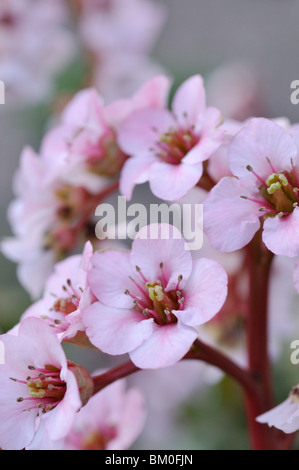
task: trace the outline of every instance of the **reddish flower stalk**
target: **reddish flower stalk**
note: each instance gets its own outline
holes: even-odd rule
[[[257,423],[256,417],[274,406],[274,401],[271,374],[271,366],[268,349],[268,293],[270,270],[274,255],[263,245],[261,238],[261,231],[259,231],[252,241],[247,247],[247,262],[249,274],[249,297],[248,302],[249,308],[249,312],[247,324],[247,342],[249,366],[251,373],[255,378],[260,390],[259,398],[258,400],[249,393],[246,398],[249,430],[251,439],[252,447],[257,450],[271,449],[275,448],[275,441],[274,436],[277,432],[272,430],[267,426]]]
[[[129,361],[117,367],[97,376],[93,377],[94,387],[94,394],[100,391],[107,386],[116,381],[122,378],[124,378],[136,372],[141,369],[136,366],[130,361]]]
[[[190,350],[183,359],[195,359],[200,360],[217,367],[222,370],[239,383],[247,393],[257,397],[259,394],[259,388],[250,373],[240,367],[223,354],[212,347],[198,340],[196,340]],[[140,369],[130,361],[125,363],[98,376],[93,377],[94,387],[94,393],[96,393],[115,381],[128,376],[136,372]]]

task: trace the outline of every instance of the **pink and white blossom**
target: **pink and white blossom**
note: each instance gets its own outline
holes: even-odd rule
[[[5,364],[0,365],[0,412],[1,416],[0,425],[0,448],[7,450],[20,450],[36,443],[44,443],[44,435],[55,441],[62,439],[68,434],[73,424],[76,414],[88,400],[93,392],[93,383],[87,371],[81,367],[67,361],[65,354],[56,336],[52,334],[46,324],[41,319],[31,318],[23,321],[21,325],[17,336],[8,334],[0,336],[5,346]]]
[[[80,91],[67,106],[62,116],[62,123],[48,132],[42,142],[39,156],[32,149],[27,148],[22,152],[20,166],[16,173],[14,186],[15,200],[11,203],[8,213],[9,220],[14,236],[7,239],[1,244],[2,252],[10,259],[18,263],[18,276],[20,281],[33,297],[37,298],[41,293],[47,278],[51,273],[55,263],[72,252],[86,240],[86,230],[90,239],[95,209],[108,193],[117,188],[117,176],[127,156],[118,147],[116,136],[121,122],[132,112],[145,107],[155,108],[165,106],[169,83],[165,76],[158,76],[146,83],[129,99],[119,100],[104,106],[101,98],[94,89]]]
[[[79,232],[77,226],[85,215],[85,211],[88,207],[87,202],[93,197],[83,187],[67,184],[61,175],[58,166],[54,172],[51,166],[31,149],[27,147],[22,153],[19,168],[16,173],[14,183],[14,192],[16,197],[9,206],[8,217],[14,237],[5,238],[1,244],[1,251],[10,259],[18,263],[17,271],[19,280],[33,298],[37,298],[41,293],[46,280],[50,276],[55,262],[74,250],[76,246],[84,228]]]
[[[268,249],[276,254],[294,257],[299,254],[299,246],[297,242],[299,229],[298,188],[299,178],[298,148],[296,144],[295,131],[288,133],[279,124],[263,118],[254,118],[236,135],[231,144],[229,150],[230,169],[234,176],[223,178],[211,191],[204,203],[205,231],[214,247],[221,251],[233,251],[241,248],[248,244],[263,223],[263,240]]]
[[[163,76],[158,76],[147,82],[129,98],[115,101],[106,105],[101,97],[94,88],[79,91],[66,107],[61,116],[61,123],[48,132],[42,142],[41,151],[42,158],[54,173],[59,173],[66,184],[83,187],[90,193],[95,194],[103,190],[119,173],[125,161],[128,157],[119,147],[117,140],[117,133],[122,121],[135,111],[145,108],[159,108],[165,105],[169,86],[168,80]]]
[[[221,309],[227,294],[227,276],[224,270],[217,262],[203,258],[193,261],[190,252],[185,249],[185,242],[178,230],[165,224],[159,225],[154,224],[141,230],[133,243],[131,252],[112,251],[99,252],[94,254],[88,280],[93,292],[99,300],[84,311],[83,321],[87,327],[86,332],[91,342],[102,351],[112,355],[118,355],[129,353],[131,359],[139,368],[157,368],[171,366],[180,360],[189,350],[198,335],[196,327],[210,320]],[[150,238],[151,230],[156,230],[156,238]]]
[[[190,78],[184,82],[176,92],[172,105],[172,111],[166,109],[145,109],[134,113],[124,122],[119,131],[118,141],[122,150],[132,157],[125,164],[121,174],[120,186],[121,192],[130,200],[135,185],[149,181],[150,187],[154,195],[166,200],[180,200],[191,188],[197,184],[203,173],[203,163],[215,152],[222,142],[222,132],[216,128],[221,124],[221,114],[216,108],[206,107],[205,91],[202,78],[198,75]]]
[[[42,319],[50,327],[52,332],[58,335],[59,341],[64,341],[73,342],[77,345],[87,345],[88,341],[85,334],[85,327],[82,321],[82,312],[96,300],[88,284],[87,277],[90,266],[90,261],[93,253],[93,249],[91,243],[87,241],[82,255],[74,255],[56,264],[53,272],[46,283],[43,296],[40,300],[29,307],[21,317],[21,322],[25,319],[31,317],[37,317]]]
[[[80,410],[76,417],[70,432],[65,439],[64,446],[65,450],[125,450],[129,448],[139,436],[143,429],[146,417],[146,406],[143,394],[135,387],[127,388],[125,380],[119,380],[108,386],[91,398],[86,406]]]

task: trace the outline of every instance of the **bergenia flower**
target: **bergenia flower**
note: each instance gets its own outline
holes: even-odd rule
[[[145,424],[146,412],[145,400],[141,392],[136,388],[126,388],[126,383],[123,379],[110,385],[92,397],[84,408],[77,414],[73,425],[70,432],[65,440],[64,448],[68,450],[126,450],[132,445],[141,432]]]
[[[10,259],[18,263],[17,271],[19,280],[34,299],[41,294],[46,280],[50,275],[56,262],[75,249],[79,241],[89,220],[89,217],[82,226],[88,207],[88,202],[93,196],[81,186],[72,186],[64,182],[57,167],[55,173],[50,165],[31,149],[26,147],[21,156],[20,167],[15,175],[14,189],[16,197],[9,206],[8,217],[14,236],[3,240],[1,247],[2,252]]]
[[[89,273],[88,280],[93,292],[99,300],[84,311],[83,320],[87,327],[86,332],[92,344],[104,352],[113,355],[129,353],[131,359],[139,368],[157,368],[170,366],[179,361],[189,350],[198,335],[196,327],[210,320],[221,309],[227,294],[227,276],[224,270],[217,262],[204,258],[193,261],[190,252],[185,249],[185,242],[178,230],[165,224],[159,225],[155,224],[142,229],[133,243],[131,252],[121,251],[109,251],[95,253],[91,261],[92,267]],[[152,230],[156,232],[151,239]]]
[[[2,0],[0,4],[0,35],[1,39],[0,52],[0,78],[5,82],[8,102],[35,102],[47,98],[54,88],[54,79],[73,59],[76,51],[74,38],[69,28],[70,20],[70,15],[64,2],[60,0],[38,0]]]
[[[258,422],[267,424],[271,427],[275,427],[283,431],[284,433],[289,434],[296,432],[299,428],[299,384],[292,389],[292,390],[288,398],[282,403],[276,407],[260,416],[257,419]]]
[[[7,257],[18,263],[18,276],[20,281],[33,297],[37,298],[41,293],[47,278],[51,273],[55,263],[76,250],[86,238],[90,239],[92,231],[95,242],[94,223],[94,210],[102,201],[107,193],[113,191],[117,185],[117,176],[127,156],[119,149],[116,139],[117,131],[122,121],[132,112],[145,107],[155,108],[165,106],[169,85],[169,81],[163,76],[158,76],[144,84],[130,99],[118,100],[104,107],[101,98],[95,90],[84,90],[76,95],[66,108],[62,117],[62,123],[46,134],[41,146],[41,151],[38,156],[32,149],[27,148],[22,152],[20,166],[16,174],[14,187],[16,198],[9,207],[9,220],[14,236],[4,241],[1,249]]]
[[[28,446],[35,447],[34,442],[43,442],[44,434],[54,441],[62,439],[68,434],[73,424],[76,414],[82,406],[86,404],[93,392],[93,382],[88,372],[83,368],[67,361],[65,354],[56,336],[52,334],[46,324],[41,319],[31,318],[23,321],[19,329],[18,336],[7,334],[0,336],[5,348],[5,364],[0,365],[0,448],[7,450],[20,450]]]
[[[128,157],[119,147],[117,141],[117,132],[121,122],[134,111],[146,108],[162,108],[165,104],[169,87],[169,81],[163,76],[158,76],[147,82],[130,98],[115,101],[105,106],[102,98],[95,89],[88,89],[78,92],[62,113],[61,124],[51,130],[45,137],[42,144],[41,152],[42,158],[46,160],[49,167],[59,167],[62,180],[69,184],[83,187],[91,193],[97,193],[110,183],[112,178],[118,175],[125,161]]]
[[[212,190],[204,202],[204,229],[214,248],[226,252],[237,250],[249,243],[262,224],[263,228],[263,240],[268,249],[275,254],[296,257],[299,253],[299,210],[298,206],[299,198],[299,165],[295,131],[291,134],[284,130],[279,124],[263,118],[254,118],[236,136],[231,143],[229,151],[230,170],[234,176],[223,178]]]
[[[20,282],[30,293],[35,298],[39,296],[46,280],[51,273],[55,258],[55,252],[44,248],[48,245],[46,238],[50,227],[54,226],[56,218],[56,213],[59,209],[59,204],[55,197],[55,191],[51,183],[46,183],[47,173],[47,167],[31,148],[25,148],[21,155],[20,166],[15,176],[14,185],[15,198],[10,205],[8,211],[8,219],[14,236],[3,240],[1,244],[1,251],[10,259],[18,263],[17,273]]]
[[[154,62],[150,54],[152,48],[166,20],[166,10],[162,4],[151,0],[110,0],[80,0],[82,7],[79,19],[79,32],[84,48],[92,55],[93,63],[92,83],[108,101],[128,96],[145,81],[162,72],[162,67]]]
[[[120,185],[121,192],[130,200],[135,185],[149,181],[150,187],[154,195],[166,200],[177,200],[183,197],[191,188],[197,184],[203,173],[203,162],[213,154],[222,142],[222,132],[216,128],[221,124],[221,113],[215,108],[206,108],[205,92],[202,78],[198,76],[193,76],[183,83],[176,93],[172,105],[172,111],[166,109],[145,109],[134,113],[124,122],[119,131],[118,141],[123,151],[132,157],[126,162],[122,171]]]
[[[57,334],[60,341],[75,342],[76,345],[86,345],[88,342],[85,333],[85,327],[82,321],[82,313],[96,298],[92,293],[87,281],[87,276],[90,266],[90,262],[93,251],[92,245],[87,241],[82,255],[74,255],[56,264],[53,273],[47,281],[42,299],[35,303],[27,309],[21,318],[21,322],[26,318],[34,316],[43,319],[49,326],[53,332]]]

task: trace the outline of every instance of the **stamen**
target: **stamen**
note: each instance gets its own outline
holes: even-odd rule
[[[136,270],[140,275],[144,282],[147,283],[148,281],[142,273],[140,267],[136,266]]]
[[[178,282],[176,286],[176,289],[174,290],[179,291],[179,287],[181,282],[183,278],[182,274],[181,276],[180,274],[178,277]]]
[[[277,172],[273,166],[271,162],[269,157],[267,155],[266,159],[269,164],[271,169],[273,173],[277,173]]]
[[[265,204],[265,201],[262,201],[252,198],[242,195],[240,197],[243,199],[248,200],[257,204],[262,205],[262,207],[264,207],[263,204]]]
[[[164,269],[164,265],[162,261],[160,264],[160,267],[162,275],[162,279],[164,287],[166,287],[167,283],[166,275],[165,274]]]
[[[129,278],[134,284],[142,294],[146,297],[147,297],[147,294],[141,286],[135,281],[133,277],[129,276]]]
[[[265,181],[256,173],[254,172],[253,168],[249,165],[247,165],[246,168],[248,171],[252,172],[255,177],[266,187],[267,187],[267,185]]]

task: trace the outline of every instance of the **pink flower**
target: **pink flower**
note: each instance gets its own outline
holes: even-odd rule
[[[47,134],[42,143],[40,156],[28,147],[22,152],[20,166],[15,177],[14,190],[16,198],[11,204],[9,210],[9,220],[14,236],[5,240],[1,245],[1,249],[8,258],[18,263],[18,276],[20,281],[33,297],[37,298],[41,293],[47,278],[51,273],[54,263],[74,251],[80,243],[93,219],[95,209],[103,199],[106,191],[111,191],[116,184],[116,178],[127,156],[119,149],[116,139],[116,133],[122,121],[132,112],[145,107],[155,108],[164,106],[170,82],[163,76],[158,76],[144,84],[130,99],[116,101],[105,107],[96,91],[92,89],[79,92],[67,106],[62,117],[62,123]]]
[[[123,124],[120,129],[118,141],[124,152],[133,156],[125,163],[121,176],[120,188],[123,194],[130,200],[135,185],[149,181],[152,192],[158,197],[168,200],[177,200],[184,196],[192,187],[196,185],[203,173],[203,161],[207,160],[216,150],[220,146],[222,139],[222,132],[216,129],[221,121],[220,112],[215,108],[206,108],[205,95],[202,78],[198,76],[192,76],[178,90],[174,98],[172,106],[172,112],[166,109],[146,109],[132,114]]]
[[[90,262],[93,251],[92,245],[87,241],[82,255],[74,255],[61,262],[57,263],[53,273],[47,281],[42,299],[37,302],[27,309],[21,318],[21,321],[29,317],[37,317],[42,319],[50,326],[53,333],[57,334],[60,341],[65,341],[74,342],[78,345],[82,344],[85,345],[89,342],[85,334],[85,327],[82,321],[82,312],[96,299],[92,293],[87,281],[87,276],[90,266]]]
[[[45,235],[51,226],[55,223],[58,206],[53,185],[46,182],[48,174],[46,165],[32,149],[27,148],[21,153],[20,166],[15,177],[14,184],[15,200],[9,205],[8,218],[14,237],[6,238],[1,244],[1,251],[10,259],[18,263],[17,273],[20,281],[33,297],[37,297],[40,293],[47,278],[51,272],[55,257],[53,252],[45,249],[46,244]]]
[[[221,125],[220,129],[224,131],[223,141],[220,147],[211,156],[208,161],[207,172],[214,182],[218,182],[222,178],[226,176],[233,176],[229,167],[228,152],[230,145],[232,141],[235,136],[241,129],[246,123],[243,123],[231,120],[227,120]]]
[[[35,318],[30,318],[22,322],[17,336],[7,334],[0,337],[5,346],[5,364],[0,366],[0,447],[9,450],[20,450],[30,445],[34,448],[34,443],[43,442],[43,435],[48,435],[50,439],[59,440],[65,437],[70,430],[77,412],[86,403],[93,392],[93,383],[87,371],[81,367],[67,361],[63,350],[56,336],[51,333],[43,321]]]
[[[126,391],[126,381],[120,380],[107,387],[92,397],[84,408],[77,414],[73,425],[70,432],[66,438],[64,448],[68,450],[125,450],[129,448],[140,434],[144,426],[146,415],[146,409],[143,394],[136,388],[131,388]]]
[[[21,156],[20,167],[16,174],[14,182],[14,190],[16,197],[9,206],[8,217],[14,236],[6,239],[1,243],[1,250],[8,258],[18,263],[17,271],[19,280],[33,298],[37,298],[41,293],[46,280],[51,273],[54,265],[57,260],[74,250],[83,231],[84,227],[78,233],[77,224],[80,228],[80,219],[86,217],[85,212],[88,208],[87,202],[93,198],[82,186],[73,186],[65,181],[58,165],[54,170],[51,165],[29,148],[25,148]]]
[[[257,419],[258,422],[267,424],[271,427],[275,427],[283,431],[284,433],[289,434],[296,432],[299,428],[299,387],[297,384],[292,390],[289,397],[282,403],[276,407],[260,416]]]
[[[9,102],[34,102],[46,98],[53,90],[55,76],[65,68],[75,56],[75,50],[74,39],[68,27],[70,17],[63,1],[59,0],[38,0],[2,0],[0,6],[0,35],[1,39],[0,54],[0,77],[6,83],[7,98]]]
[[[93,292],[99,300],[84,311],[83,321],[87,327],[87,334],[92,344],[108,354],[117,355],[129,353],[131,359],[139,368],[157,368],[170,366],[177,362],[186,354],[197,337],[197,326],[208,321],[219,311],[225,300],[227,293],[227,276],[220,264],[208,259],[200,259],[194,262],[189,251],[185,250],[185,242],[178,230],[165,224],[159,225],[154,224],[141,230],[133,243],[132,252],[109,251],[96,253],[92,259],[92,266],[88,279]]]
[[[233,251],[241,248],[248,244],[263,223],[263,240],[268,249],[276,254],[292,257],[299,255],[299,215],[298,202],[299,174],[298,151],[294,137],[288,133],[277,123],[261,118],[251,120],[236,136],[231,143],[229,151],[230,169],[235,177],[225,177],[213,188],[204,203],[204,229],[215,249],[222,251]]]
[[[143,85],[131,98],[115,101],[105,107],[101,97],[95,89],[88,89],[78,92],[66,107],[62,115],[61,123],[47,134],[43,141],[41,151],[42,158],[47,162],[47,166],[55,172],[60,174],[60,178],[68,185],[84,187],[89,193],[98,193],[110,183],[112,178],[118,175],[127,156],[119,147],[117,141],[117,131],[122,121],[134,111],[149,107],[154,108],[164,106],[169,86],[168,80],[162,76],[158,76]]]

